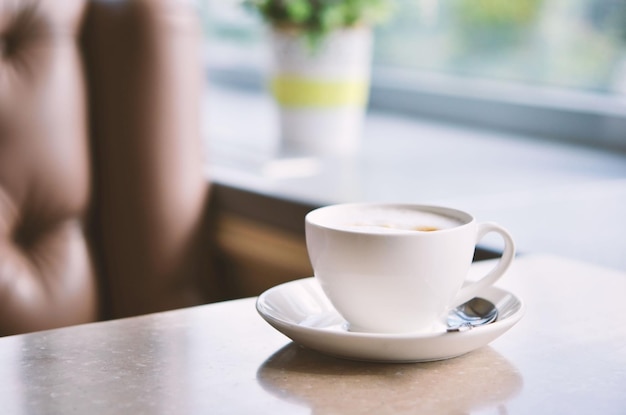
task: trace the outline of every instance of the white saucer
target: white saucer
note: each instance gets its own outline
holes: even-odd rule
[[[260,315],[271,325],[297,343],[326,354],[349,359],[385,362],[421,362],[447,359],[465,354],[489,343],[504,333],[520,320],[524,313],[524,303],[508,291],[495,287],[491,287],[482,292],[480,296],[494,303],[498,310],[498,319],[493,323],[462,332],[452,332],[392,334],[351,332],[346,330],[346,323],[329,302],[315,278],[306,278],[282,284],[269,289],[259,296],[256,307]]]

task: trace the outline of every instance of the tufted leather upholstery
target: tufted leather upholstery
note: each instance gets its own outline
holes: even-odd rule
[[[178,0],[0,0],[0,336],[114,317],[121,317],[191,305],[213,300],[217,294],[211,283],[205,216],[208,185],[203,175],[199,134],[199,94],[202,89],[198,45],[200,35],[191,6]]]

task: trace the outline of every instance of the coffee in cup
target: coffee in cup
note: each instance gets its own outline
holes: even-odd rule
[[[508,231],[495,223],[479,223],[468,213],[452,208],[414,204],[357,203],[326,206],[309,212],[305,220],[307,249],[315,275],[330,302],[348,323],[351,331],[385,333],[431,332],[445,329],[445,317],[450,309],[474,297],[501,277],[513,261],[515,250],[514,242]],[[498,233],[504,240],[503,254],[494,268],[482,278],[472,282],[466,281],[477,242],[490,232]]]

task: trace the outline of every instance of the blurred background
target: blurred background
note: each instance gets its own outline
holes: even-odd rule
[[[219,184],[256,193],[278,200],[303,202],[305,207],[347,201],[403,201],[452,205],[471,211],[481,220],[496,220],[512,231],[522,252],[545,252],[573,257],[626,270],[623,245],[626,223],[622,213],[626,200],[626,0],[395,0],[391,20],[375,28],[372,82],[362,150],[356,158],[337,160],[273,160],[273,144],[277,139],[276,109],[265,87],[270,45],[267,25],[237,0],[204,0],[201,4],[205,37],[205,63],[208,77],[206,129],[212,176]],[[590,223],[582,236],[575,223]],[[300,224],[301,216],[294,215],[293,223]]]
[[[622,128],[626,105],[626,1],[619,0],[394,0],[394,13],[387,23],[376,27],[370,108],[407,112],[417,115],[497,127],[625,150],[625,131],[606,125],[619,124]],[[268,63],[267,28],[258,16],[242,6],[241,0],[206,0],[202,3],[206,40],[206,64],[212,80],[221,85],[258,88],[263,86],[263,71]],[[493,120],[492,111],[494,105],[507,112]],[[587,117],[587,122],[570,123],[568,117]],[[598,125],[597,117],[603,117],[602,126]]]
[[[374,65],[376,69],[436,74],[522,83],[535,86],[555,87],[613,95],[626,95],[626,3],[622,0],[520,0],[516,2],[497,0],[395,0],[392,19],[376,30]],[[213,70],[227,70],[258,69],[263,66],[266,53],[265,27],[253,13],[243,7],[240,0],[204,0],[204,24],[210,50],[208,62]]]

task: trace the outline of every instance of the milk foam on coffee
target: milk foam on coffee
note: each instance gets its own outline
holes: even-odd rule
[[[452,228],[461,225],[462,221],[452,217],[426,211],[396,207],[364,207],[357,210],[351,210],[349,218],[344,218],[342,224],[338,224],[339,227],[350,230],[385,233],[390,232],[413,232],[417,231],[426,232],[442,230]]]

